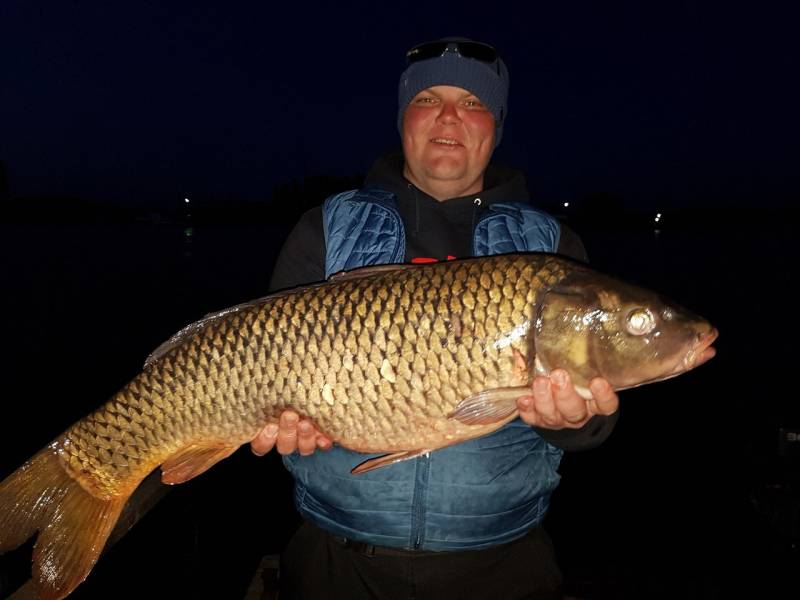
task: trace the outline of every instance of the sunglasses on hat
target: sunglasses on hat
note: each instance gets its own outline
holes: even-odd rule
[[[410,64],[429,59],[443,56],[448,52],[453,52],[463,57],[477,60],[482,62],[491,64],[496,62],[498,58],[498,54],[494,47],[484,43],[471,41],[434,41],[422,43],[410,49],[406,54],[407,63]]]

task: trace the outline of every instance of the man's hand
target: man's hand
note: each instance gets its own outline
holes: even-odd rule
[[[254,454],[262,456],[277,446],[277,450],[281,455],[290,454],[296,450],[303,456],[310,455],[317,449],[326,450],[331,448],[332,440],[317,430],[309,419],[301,419],[297,413],[291,410],[287,410],[280,414],[279,423],[270,423],[261,430],[251,442],[251,449]]]
[[[617,411],[620,399],[605,379],[595,378],[590,383],[592,399],[586,400],[576,392],[567,372],[562,369],[556,369],[547,376],[539,376],[534,379],[532,386],[532,395],[519,398],[517,403],[521,419],[530,425],[550,429],[579,428],[586,424],[594,415],[610,415]]]

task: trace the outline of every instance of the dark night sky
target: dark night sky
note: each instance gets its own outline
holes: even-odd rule
[[[5,164],[10,196],[68,195],[103,201],[179,201],[186,195],[267,199],[276,184],[309,174],[349,175],[365,171],[376,156],[400,142],[395,126],[397,81],[409,45],[447,35],[464,35],[495,44],[511,72],[510,115],[497,159],[525,170],[534,196],[549,202],[576,199],[588,193],[607,192],[643,206],[750,204],[785,205],[798,198],[800,73],[795,15],[764,3],[606,2],[510,3],[465,1],[415,7],[402,3],[256,2],[103,2],[4,0],[0,4],[0,159]]]

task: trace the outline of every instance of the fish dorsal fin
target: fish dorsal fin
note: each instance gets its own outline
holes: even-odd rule
[[[517,386],[512,387],[488,389],[463,399],[448,417],[455,419],[467,425],[481,425],[499,422],[513,415],[517,410],[517,399],[531,393],[529,386]]]
[[[231,455],[240,446],[219,442],[198,442],[184,447],[167,459],[162,465],[162,482],[166,484],[178,484],[189,480],[201,474],[218,462]]]
[[[172,350],[182,344],[194,335],[220,320],[232,314],[264,303],[274,299],[331,283],[336,283],[378,274],[383,274],[415,267],[414,265],[406,264],[393,264],[391,265],[375,265],[337,273],[331,276],[328,281],[284,290],[250,301],[215,312],[207,314],[203,318],[184,327],[156,348],[145,360],[144,368],[148,368]]]
[[[222,310],[215,313],[209,313],[201,319],[186,326],[181,329],[167,340],[158,346],[145,360],[144,368],[147,368],[159,360],[173,349],[179,346],[195,334],[201,331],[213,323],[233,313],[258,303],[258,301],[254,301]]]
[[[318,283],[305,286],[283,290],[269,295],[205,315],[203,318],[184,327],[155,349],[145,360],[145,368],[150,366],[176,347],[181,345],[195,334],[203,330],[218,321],[225,318],[234,313],[264,304],[269,301],[308,289],[324,285],[324,283]]]
[[[328,282],[334,283],[367,277],[375,275],[384,274],[400,271],[415,267],[415,265],[409,264],[391,264],[387,265],[375,265],[357,268],[352,270],[336,272],[328,278]]]
[[[416,450],[403,451],[380,456],[364,461],[352,469],[351,473],[355,475],[360,474],[381,468],[399,462],[411,459],[431,451],[431,449],[418,449]]]

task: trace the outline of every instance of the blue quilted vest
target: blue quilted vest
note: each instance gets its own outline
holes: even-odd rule
[[[336,535],[376,545],[429,550],[462,550],[483,548],[517,539],[542,521],[548,508],[551,494],[560,481],[557,469],[563,452],[545,441],[530,426],[517,419],[492,434],[357,476],[350,475],[350,469],[374,455],[360,454],[338,447],[303,458],[296,453],[283,458],[295,479],[295,503],[302,517]],[[340,193],[327,199],[322,212],[326,244],[326,277],[340,271],[373,264],[398,263],[405,259],[405,231],[392,194],[381,190],[367,189]],[[489,205],[476,223],[472,247],[476,256],[519,251],[556,251],[561,228],[555,219],[526,205],[511,203]]]

